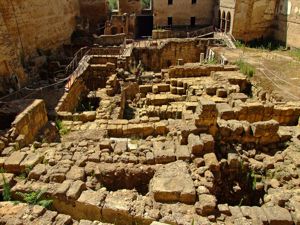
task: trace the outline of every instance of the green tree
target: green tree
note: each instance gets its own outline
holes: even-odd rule
[[[142,4],[143,8],[148,9],[151,7],[151,0],[141,0],[142,2]]]
[[[108,0],[109,7],[110,11],[112,11],[118,9],[118,0]]]

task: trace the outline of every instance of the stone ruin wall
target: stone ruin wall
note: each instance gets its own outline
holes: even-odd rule
[[[80,13],[81,17],[86,18],[89,20],[90,31],[94,33],[97,31],[98,25],[99,24],[100,24],[104,25],[106,21],[108,18],[108,10],[106,2],[106,0],[79,0],[80,8]]]
[[[156,47],[152,47],[140,48],[134,49],[133,54],[137,62],[141,60],[145,70],[150,70],[157,71],[167,68],[172,65],[177,65],[177,60],[182,58],[184,62],[199,62],[200,58],[200,53],[205,53],[206,48],[206,44],[198,41],[195,39],[186,40],[174,39],[170,39],[165,45]]]
[[[20,62],[27,56],[35,55],[37,49],[53,49],[68,41],[75,27],[75,16],[79,14],[79,5],[77,0],[52,0],[48,1],[42,0],[24,0],[20,1],[14,0],[4,0],[0,2],[0,77],[9,76],[16,74],[21,84],[26,83],[26,76],[25,76]]]

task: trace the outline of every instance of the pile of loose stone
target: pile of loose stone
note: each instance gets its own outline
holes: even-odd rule
[[[77,224],[91,224],[93,220],[116,224],[150,224],[156,221],[167,224],[256,224],[285,225],[300,224],[300,148],[298,119],[300,115],[300,103],[296,102],[281,103],[272,102],[264,96],[256,97],[254,92],[250,98],[251,85],[248,80],[233,67],[220,67],[208,68],[197,65],[187,65],[187,69],[176,67],[162,73],[160,82],[154,83],[144,83],[139,85],[136,99],[129,99],[129,94],[119,93],[113,87],[117,86],[115,75],[109,81],[107,87],[97,91],[101,101],[94,121],[63,121],[64,126],[71,132],[62,138],[62,143],[36,143],[21,149],[5,149],[1,151],[0,166],[5,171],[0,179],[0,189],[4,184],[3,177],[10,184],[13,197],[18,200],[17,192],[28,193],[32,191],[45,190],[44,198],[53,200],[52,211],[22,204],[14,206],[10,203],[0,203],[1,224],[11,224],[15,218],[26,224],[41,224],[37,221],[50,221],[54,224]],[[112,98],[127,101],[126,105],[136,109],[132,119],[115,118],[115,115],[122,115],[126,107],[117,106],[117,114],[113,109],[108,113],[103,111],[103,107]],[[11,209],[12,213],[5,213]]]

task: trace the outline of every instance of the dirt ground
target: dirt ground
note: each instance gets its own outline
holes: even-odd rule
[[[234,62],[241,58],[252,65],[256,68],[256,72],[252,79],[256,84],[264,89],[269,92],[279,100],[288,101],[300,101],[300,61],[290,56],[289,51],[271,51],[259,49],[243,48],[241,49],[233,49],[221,50],[223,54],[227,57],[230,62]]]

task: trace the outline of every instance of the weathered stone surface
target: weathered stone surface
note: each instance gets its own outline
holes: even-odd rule
[[[153,152],[156,164],[164,164],[172,162],[176,160],[175,151],[175,147],[174,143],[170,142],[166,143],[158,142],[154,142],[153,145]]]
[[[41,154],[35,153],[30,153],[30,155],[29,153],[23,161],[22,161],[20,165],[21,169],[32,168],[39,163],[41,163],[43,160],[43,156],[39,155]]]
[[[29,172],[28,179],[32,179],[39,180],[40,176],[46,174],[47,170],[46,169],[46,165],[44,164],[38,164]]]
[[[85,179],[85,173],[84,168],[76,166],[74,166],[67,172],[66,176],[66,179],[71,180],[80,180],[84,181]]]
[[[215,196],[213,195],[206,194],[203,194],[199,195],[199,200],[195,205],[196,211],[199,215],[206,216],[212,214],[216,208],[217,204],[217,200]]]
[[[101,212],[105,197],[106,197],[107,193],[105,190],[101,189],[97,191],[89,190],[83,191],[76,203],[78,217],[79,217],[83,219],[94,220],[99,220],[103,217]]]
[[[258,122],[251,124],[251,128],[254,136],[256,137],[269,136],[273,135],[278,132],[279,127],[279,123],[278,122],[274,120],[272,120],[268,121]]]
[[[78,199],[78,198],[80,195],[82,191],[86,189],[85,183],[79,180],[75,181],[74,181],[71,185],[69,189],[66,194],[67,197],[73,199]]]
[[[20,165],[22,161],[26,156],[27,154],[23,152],[15,151],[17,152],[13,152],[7,159],[4,164],[4,167],[7,172],[11,172],[16,173],[21,172],[20,169],[21,171]]]
[[[130,214],[131,209],[133,200],[136,199],[136,192],[128,190],[120,190],[115,192],[114,192],[107,195],[102,211],[102,213],[104,221],[110,222],[114,217],[114,219],[116,224],[124,225],[131,224],[132,222],[132,217]]]
[[[182,202],[188,204],[193,204],[196,199],[196,191],[191,177],[188,171],[187,164],[182,161],[176,161],[178,162],[171,163],[161,167],[158,169],[150,183],[150,190],[153,195],[155,200],[161,202]]]
[[[188,144],[190,149],[193,154],[198,156],[203,154],[202,149],[203,151],[204,145],[204,144],[202,140],[201,140],[199,136],[192,134],[191,133],[188,137]]]
[[[220,165],[216,156],[215,153],[207,153],[209,154],[205,154],[203,158],[204,158],[205,164],[211,171],[219,171],[220,169]]]
[[[282,208],[278,206],[269,207],[263,206],[263,211],[264,211],[270,225],[292,225],[293,223],[292,217],[291,216],[288,210],[284,208]]]

